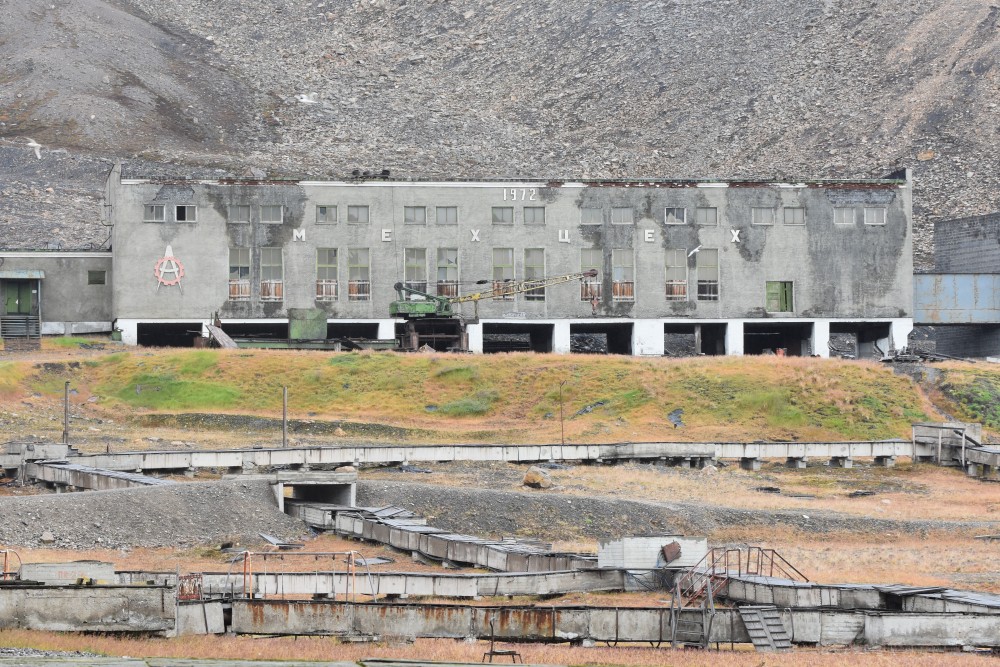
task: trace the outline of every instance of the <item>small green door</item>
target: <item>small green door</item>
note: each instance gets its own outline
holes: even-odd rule
[[[34,312],[33,303],[32,285],[36,281],[22,280],[9,280],[4,282],[4,302],[5,306],[4,313],[8,315],[29,315]]]

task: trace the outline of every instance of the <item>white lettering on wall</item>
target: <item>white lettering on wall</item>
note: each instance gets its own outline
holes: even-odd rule
[[[741,229],[730,229],[732,235],[731,242],[736,243],[740,243],[740,237]]]
[[[305,229],[293,229],[293,241],[305,241]]]
[[[558,241],[562,243],[570,243],[569,229],[562,229],[564,230],[559,230],[558,235]]]
[[[654,230],[648,229],[644,231],[644,240],[647,242],[653,242],[654,240],[653,233],[654,235]]]
[[[504,201],[536,201],[536,189],[518,188],[504,189]]]
[[[384,242],[392,242],[392,229],[381,229],[381,240]]]
[[[471,241],[476,242],[480,242],[480,240],[479,236],[480,230],[476,229],[477,230],[470,230],[471,236]]]

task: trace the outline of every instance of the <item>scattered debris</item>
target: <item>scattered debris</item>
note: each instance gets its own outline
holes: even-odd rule
[[[683,408],[678,408],[668,413],[667,418],[674,426],[674,428],[683,427],[684,425],[681,417],[684,411]]]
[[[285,550],[300,549],[304,547],[304,543],[291,542],[287,542],[273,536],[260,532],[259,531],[258,535],[273,546],[278,548],[280,550]]]
[[[760,492],[765,493],[778,494],[782,493],[779,487],[769,486],[760,486],[758,487],[754,487],[754,490]]]
[[[537,464],[538,467],[550,470],[563,470],[572,469],[573,466],[549,461],[551,462],[546,462]]]
[[[606,405],[608,401],[602,400],[593,403],[588,405],[584,407],[575,413],[575,416],[578,416],[591,413],[595,409],[602,406]]]
[[[872,496],[879,492],[872,490],[856,490],[849,493],[848,496],[850,498]]]
[[[402,464],[395,469],[400,472],[409,473],[420,473],[429,474],[433,472],[432,470],[419,467],[407,464]]]

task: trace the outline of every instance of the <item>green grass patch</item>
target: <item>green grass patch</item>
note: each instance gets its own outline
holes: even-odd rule
[[[187,353],[176,358],[169,358],[164,360],[176,365],[178,374],[188,376],[199,376],[203,374],[208,370],[217,366],[219,357],[217,352],[209,350],[199,350]]]
[[[455,400],[440,406],[437,412],[453,417],[458,417],[484,415],[490,411],[495,403],[499,398],[499,393],[495,391],[478,391],[475,394]]]
[[[2,362],[0,365],[0,395],[8,396],[13,395],[19,392],[21,388],[21,382],[23,378],[22,372],[19,366],[10,362]]]
[[[47,338],[46,342],[53,347],[58,348],[78,348],[82,345],[89,345],[103,343],[107,342],[107,339],[90,338],[82,337],[60,336]]]
[[[124,403],[134,407],[156,410],[224,409],[236,406],[241,394],[237,389],[220,384],[178,379],[172,375],[142,374],[133,377],[131,381],[117,391],[108,393]]]
[[[1000,429],[1000,374],[962,371],[949,371],[940,386],[941,390],[950,398],[959,403],[966,419],[982,422],[989,429]]]

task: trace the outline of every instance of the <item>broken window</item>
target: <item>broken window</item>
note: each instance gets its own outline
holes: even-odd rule
[[[282,247],[265,247],[260,249],[261,256],[260,265],[260,297],[262,301],[279,301],[283,299],[283,272]]]
[[[165,222],[165,205],[144,205],[144,222]]]
[[[369,301],[371,297],[370,268],[370,253],[368,248],[348,248],[349,292],[349,301]]]
[[[175,205],[175,222],[196,222],[196,215],[197,207],[193,205]]]
[[[665,208],[665,224],[686,224],[686,208]]]
[[[492,252],[493,260],[493,265],[492,278],[494,290],[501,290],[514,280],[515,275],[514,270],[514,252],[513,248],[493,248]],[[508,294],[503,294],[494,298],[502,300],[513,300],[513,293]]]
[[[853,225],[855,222],[855,212],[853,207],[834,207],[834,223],[841,225]]]
[[[793,293],[792,282],[777,281],[766,281],[766,310],[769,312],[793,312]]]
[[[697,225],[704,226],[717,226],[718,222],[718,213],[716,207],[698,207],[695,211],[695,221]]]
[[[426,207],[420,206],[404,206],[404,224],[411,225],[426,225]]]
[[[436,223],[442,225],[454,225],[458,224],[458,208],[455,206],[440,206],[436,208]]]
[[[719,301],[719,250],[702,248],[696,254],[697,300],[702,301]]]
[[[492,207],[492,224],[513,224],[514,218],[514,207]]]
[[[250,248],[229,248],[229,301],[245,301],[250,300],[251,293],[250,284]]]
[[[338,271],[338,250],[334,248],[317,248],[316,273],[316,301],[337,301],[339,294]]]
[[[427,287],[427,272],[426,249],[422,248],[404,248],[404,280],[406,287],[422,292],[426,293]],[[423,297],[411,294],[407,296],[407,300],[423,300]]]
[[[805,223],[804,207],[785,207],[783,210],[783,223],[786,225],[804,225]]]
[[[603,270],[603,250],[600,248],[581,248],[581,272],[587,272],[591,270],[598,270],[598,275],[593,278],[585,278],[581,280],[581,301],[585,301],[589,302],[601,298],[602,292],[602,286],[600,274]]]
[[[316,205],[316,222],[319,224],[334,224],[338,222],[338,207],[334,205]]]
[[[687,301],[687,258],[686,249],[665,249],[665,296],[667,301]]]
[[[603,212],[601,208],[581,208],[581,224],[586,225],[601,225],[603,222]]]
[[[458,248],[438,248],[437,253],[436,273],[437,287],[437,295],[441,296],[452,297],[458,296]]]
[[[612,300],[618,302],[633,302],[635,298],[634,265],[634,254],[632,249],[612,249]]]
[[[775,210],[769,207],[751,207],[751,223],[754,225],[767,225],[769,226],[774,224]]]
[[[369,224],[370,216],[369,206],[365,205],[349,205],[347,208],[347,224]]]
[[[283,220],[283,205],[262,205],[260,208],[261,214],[261,218],[260,222],[266,224],[282,224]]]
[[[251,205],[231,205],[229,208],[229,213],[228,222],[235,224],[247,224],[251,222]]]
[[[523,212],[525,225],[545,225],[545,207],[524,207]]]
[[[524,280],[543,280],[545,276],[545,262],[544,249],[540,248],[529,248],[524,250]],[[542,286],[525,292],[525,299],[529,301],[545,301],[545,288]]]
[[[633,211],[632,207],[613,207],[611,213],[612,213],[611,220],[612,224],[633,224],[634,221],[633,216]]]
[[[886,225],[886,208],[882,207],[864,207],[864,224],[869,225]]]
[[[88,270],[88,285],[106,285],[106,271],[100,270]]]

